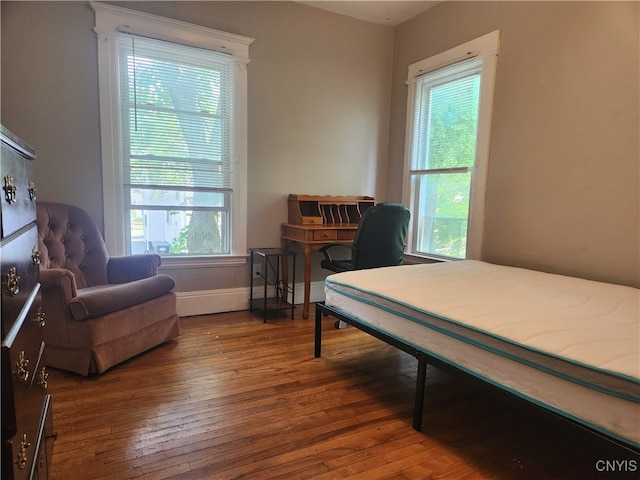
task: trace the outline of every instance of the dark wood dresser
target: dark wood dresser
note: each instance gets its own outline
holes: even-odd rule
[[[0,125],[1,151],[1,179],[2,186],[0,215],[1,219],[1,325],[2,342],[1,347],[1,424],[2,433],[1,479],[47,479],[54,437],[53,430],[51,397],[47,392],[47,374],[44,355],[45,349],[43,330],[45,318],[40,306],[39,262],[38,239],[36,224],[36,188],[33,182],[33,163],[35,151],[6,129]]]

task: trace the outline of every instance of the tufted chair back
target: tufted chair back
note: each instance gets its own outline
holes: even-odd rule
[[[39,248],[41,255],[40,269],[63,268],[70,270],[75,276],[77,288],[83,288],[108,284],[107,270],[108,254],[102,236],[95,223],[85,211],[77,207],[63,204],[37,201],[37,225],[39,240]]]

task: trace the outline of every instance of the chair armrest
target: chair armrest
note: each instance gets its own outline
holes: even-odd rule
[[[75,275],[69,270],[62,268],[55,268],[53,269],[44,269],[39,272],[39,281],[43,290],[51,292],[60,299],[62,304],[66,305],[70,299],[77,295],[77,289]]]
[[[326,260],[330,262],[337,261],[341,261],[350,260],[354,253],[356,249],[352,244],[336,243],[334,244],[329,244],[322,247],[317,251],[323,254]],[[348,250],[349,257],[345,259],[338,259],[333,257],[339,252],[346,253]]]
[[[137,255],[114,257],[109,257],[107,265],[107,275],[109,284],[120,284],[151,277],[157,275],[158,268],[161,264],[161,257],[156,254],[139,254]]]
[[[41,295],[42,309],[46,316],[47,329],[45,334],[51,333],[56,338],[62,339],[67,338],[68,333],[65,326],[66,320],[70,319],[69,303],[77,294],[77,288],[75,276],[69,269],[58,268],[40,270],[39,277],[39,281],[41,285]]]
[[[91,287],[78,290],[78,295],[69,302],[69,308],[74,319],[79,320],[94,318],[143,303],[170,292],[175,286],[174,280],[166,274],[160,274],[149,278],[146,278],[124,284],[114,284]]]

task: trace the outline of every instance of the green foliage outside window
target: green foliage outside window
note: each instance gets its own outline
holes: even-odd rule
[[[170,242],[172,254],[224,254],[219,212],[199,209],[223,206],[213,196],[225,197],[202,188],[210,188],[212,180],[217,188],[223,186],[220,179],[226,118],[221,109],[224,102],[220,93],[224,91],[223,74],[212,68],[200,68],[175,59],[168,61],[153,55],[131,52],[127,57],[127,97],[125,103],[129,107],[128,123],[130,183],[150,186],[146,188],[132,189],[132,211],[140,215],[148,205],[160,210],[165,207],[166,217],[181,215],[181,228],[174,238],[155,239]],[[132,240],[140,237],[140,230],[148,227],[142,218],[131,219],[130,229]],[[183,206],[184,210],[170,212],[170,206]],[[172,195],[176,196],[172,205],[168,198]],[[140,205],[140,210],[135,210],[135,205]]]
[[[425,169],[448,169],[464,167],[472,168],[475,162],[478,102],[480,82],[477,74],[435,87],[430,90],[426,144]],[[468,171],[423,173],[420,180],[420,213],[422,220],[418,251],[460,258],[465,258],[470,195],[471,175]]]

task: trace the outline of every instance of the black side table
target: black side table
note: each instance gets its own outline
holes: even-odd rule
[[[255,308],[263,310],[264,324],[267,320],[267,311],[291,309],[291,319],[294,319],[295,281],[295,268],[296,252],[280,248],[252,248],[251,252],[250,285],[250,312]],[[254,298],[254,276],[262,277],[264,287],[264,298]],[[281,276],[281,270],[292,264],[291,284],[286,284]],[[261,261],[261,271],[254,275],[254,266]],[[287,301],[289,293],[291,297],[291,302]],[[291,256],[292,262],[288,263]]]

